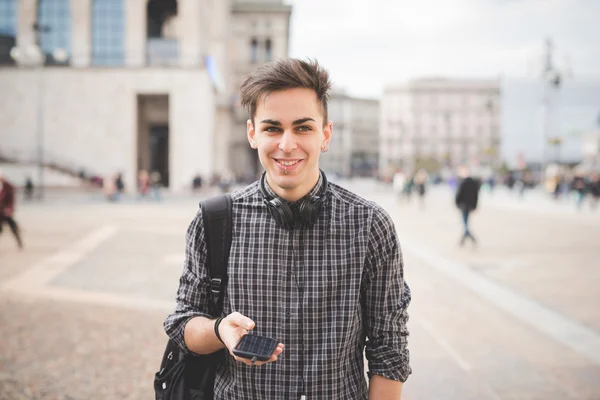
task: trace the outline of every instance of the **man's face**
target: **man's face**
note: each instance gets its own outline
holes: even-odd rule
[[[254,118],[254,124],[249,120],[247,124],[247,135],[252,148],[257,149],[260,161],[267,174],[267,180],[270,186],[277,195],[289,201],[294,201],[306,195],[317,182],[319,175],[319,168],[318,163],[320,152],[328,147],[332,132],[332,122],[323,123],[323,115],[315,93],[312,89],[297,88],[279,91],[262,96],[258,101]]]

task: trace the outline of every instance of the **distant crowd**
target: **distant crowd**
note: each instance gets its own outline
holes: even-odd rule
[[[538,187],[543,188],[550,196],[556,200],[564,199],[569,200],[573,199],[577,208],[581,209],[585,203],[589,203],[592,209],[596,209],[600,200],[600,173],[595,171],[561,170],[554,169],[547,172],[543,181],[539,173],[535,174],[529,171],[517,171],[495,174],[489,174],[485,177],[479,176],[473,176],[482,189],[493,192],[497,185],[502,185],[523,198],[528,190]],[[407,200],[411,198],[412,194],[416,194],[420,199],[424,198],[428,184],[435,185],[445,183],[455,192],[461,180],[459,172],[447,174],[444,178],[441,174],[429,173],[422,168],[414,172],[397,169],[392,176],[391,183],[394,190],[400,197]]]

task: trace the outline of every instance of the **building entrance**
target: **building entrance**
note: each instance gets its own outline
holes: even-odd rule
[[[137,172],[144,170],[151,174],[157,172],[160,174],[161,184],[167,188],[169,185],[169,101],[168,95],[138,95],[137,101],[138,111]]]

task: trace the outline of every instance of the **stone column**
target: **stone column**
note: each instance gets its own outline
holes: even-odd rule
[[[147,0],[124,0],[125,10],[125,65],[129,67],[139,67],[145,65],[145,60],[147,36]]]
[[[37,0],[21,0],[17,2],[18,6],[17,15],[17,32],[16,45],[23,50],[36,44],[37,38],[33,26],[36,22],[37,18]],[[24,63],[17,60],[18,64],[22,64]]]
[[[72,29],[71,30],[71,65],[74,67],[88,67],[91,63],[91,53],[92,39],[91,35],[92,27],[92,0],[71,0]]]
[[[206,9],[205,1],[196,0],[178,0],[178,4],[179,34],[179,49],[180,65],[184,67],[196,67],[202,65],[202,57],[205,52],[208,29],[207,24],[210,16]]]

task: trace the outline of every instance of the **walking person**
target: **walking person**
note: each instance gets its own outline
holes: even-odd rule
[[[397,170],[393,176],[392,186],[393,190],[393,191],[398,200],[402,200],[402,198],[404,195],[404,190],[406,182],[406,177],[404,173],[399,168],[398,172]]]
[[[411,372],[407,342],[407,308],[410,302],[410,291],[404,280],[402,257],[392,218],[379,206],[329,181],[319,167],[319,157],[330,145],[333,127],[327,116],[327,102],[330,83],[327,71],[316,62],[287,58],[258,67],[241,85],[241,103],[250,110],[246,136],[265,170],[258,181],[231,193],[233,234],[229,259],[222,318],[212,319],[209,313],[211,282],[207,274],[207,245],[200,210],[187,230],[186,259],[178,290],[176,310],[165,320],[165,332],[187,353],[210,354],[224,348],[230,353],[216,371],[214,400],[234,399],[261,400],[313,399],[396,400],[401,398],[402,384]],[[233,348],[246,333],[274,337],[279,344],[268,361],[254,363],[250,360],[233,356]],[[368,386],[363,363],[365,348],[369,371]]]
[[[414,177],[414,184],[418,194],[421,208],[425,206],[426,185],[429,178],[428,173],[423,169],[419,169]]]
[[[476,239],[471,232],[469,226],[469,216],[477,207],[480,185],[478,181],[471,177],[469,171],[466,167],[461,167],[459,174],[462,179],[456,193],[455,202],[461,213],[464,231],[460,241],[460,245],[463,246],[466,240],[470,239],[474,245],[477,243]]]
[[[597,207],[597,205],[600,198],[600,173],[594,172],[591,176],[588,184],[591,197],[591,207],[594,211]]]
[[[149,173],[145,170],[140,170],[138,174],[138,194],[135,199],[145,199],[148,194],[149,193],[151,184],[150,177]]]
[[[2,231],[4,223],[8,225],[17,242],[19,248],[23,249],[23,243],[21,238],[19,226],[18,225],[14,218],[15,208],[15,203],[16,199],[14,186],[5,178],[0,170],[0,234]]]
[[[160,172],[156,171],[153,171],[150,175],[150,181],[152,196],[154,200],[158,202],[161,201],[161,192],[160,194],[162,183],[162,178]]]
[[[586,195],[586,191],[588,187],[588,183],[586,182],[585,178],[581,172],[577,172],[573,178],[571,182],[571,188],[575,193],[575,202],[577,210],[580,211],[584,201]]]

